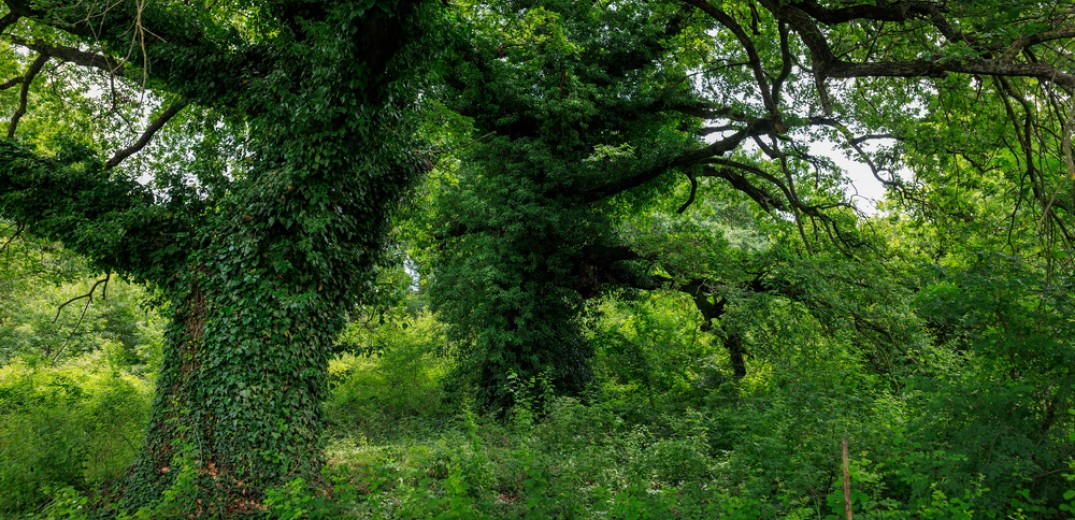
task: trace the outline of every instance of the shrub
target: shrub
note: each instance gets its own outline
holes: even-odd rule
[[[70,487],[84,490],[120,476],[134,458],[141,443],[144,425],[148,417],[151,383],[104,364],[105,352],[87,355],[59,366],[47,367],[16,361],[0,369],[0,490],[0,513],[17,513],[39,506],[47,499],[46,490]]]

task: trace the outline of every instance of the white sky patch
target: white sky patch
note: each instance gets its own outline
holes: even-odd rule
[[[885,186],[875,177],[866,163],[857,159],[851,158],[834,143],[826,141],[816,141],[809,144],[809,152],[814,155],[832,160],[844,173],[849,183],[845,188],[845,192],[859,211],[869,215],[874,215],[877,211],[877,203],[885,197]]]

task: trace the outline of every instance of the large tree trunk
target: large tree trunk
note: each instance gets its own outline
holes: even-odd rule
[[[343,322],[343,309],[311,292],[295,293],[283,284],[263,279],[246,279],[230,285],[228,278],[201,270],[191,274],[184,293],[176,294],[172,324],[168,331],[165,357],[143,457],[133,476],[135,485],[126,495],[155,501],[163,490],[193,476],[193,488],[176,487],[181,511],[199,516],[258,511],[264,491],[297,476],[316,480],[321,464],[317,441],[321,431],[321,403],[326,391],[325,378],[331,341]],[[217,290],[203,290],[203,284]]]
[[[236,198],[202,226],[184,265],[177,265],[167,287],[172,313],[154,409],[143,453],[124,495],[131,498],[129,506],[147,504],[168,507],[168,496],[178,497],[177,508],[186,515],[211,516],[258,512],[266,491],[299,476],[315,484],[322,465],[318,441],[322,428],[321,402],[326,394],[327,367],[332,344],[370,277],[387,229],[388,216],[420,169],[405,147],[376,114],[368,116],[354,132],[337,131],[338,139],[313,145],[320,161],[271,161],[255,175],[236,185]],[[395,150],[374,167],[363,161],[362,150]]]

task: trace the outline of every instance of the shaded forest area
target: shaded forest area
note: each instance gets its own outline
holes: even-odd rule
[[[8,132],[0,142],[0,518],[613,518],[858,519],[1075,519],[1075,6],[1068,0],[495,0],[183,0],[5,0],[0,12],[0,112]]]

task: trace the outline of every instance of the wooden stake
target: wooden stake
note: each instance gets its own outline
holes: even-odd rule
[[[852,520],[852,508],[849,467],[849,456],[847,435],[844,435],[842,441],[842,451],[843,473],[844,478],[843,483],[844,498],[846,515],[847,520]]]

